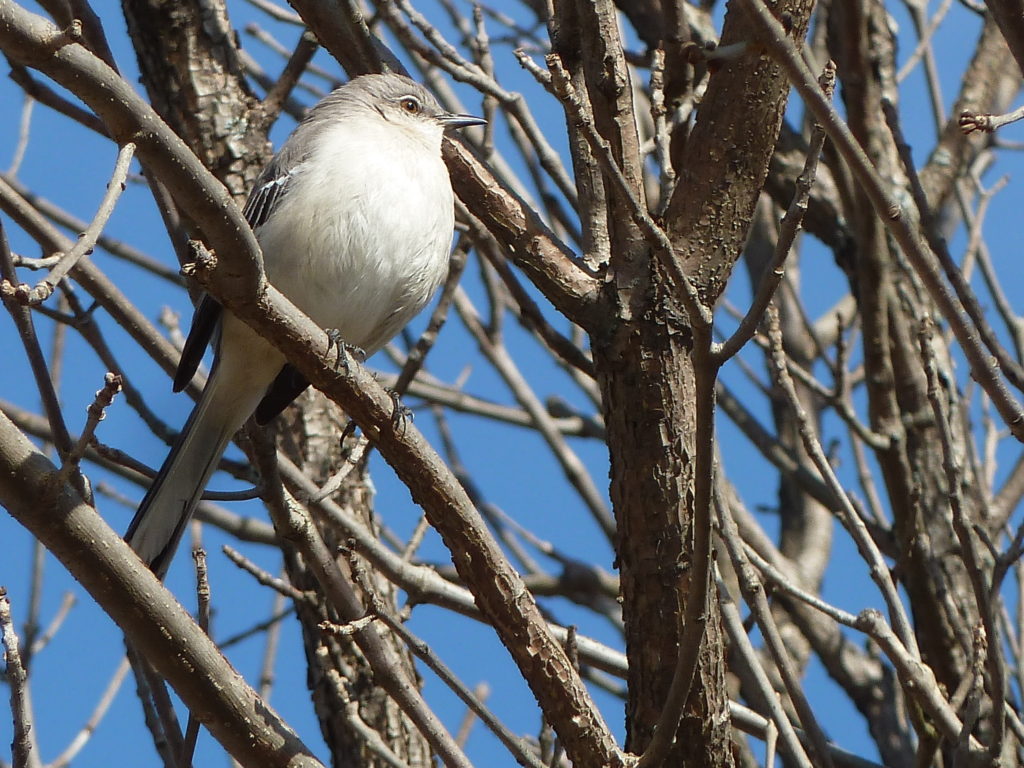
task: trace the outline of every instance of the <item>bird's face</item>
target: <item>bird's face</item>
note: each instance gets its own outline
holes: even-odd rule
[[[446,114],[432,97],[428,93],[410,90],[383,97],[378,103],[378,110],[385,121],[419,136],[428,144],[439,146],[445,126],[438,117]]]
[[[387,86],[380,95],[376,103],[378,111],[385,120],[418,135],[430,145],[439,146],[442,134],[446,130],[474,125],[485,124],[485,120],[473,116],[446,112],[428,91],[412,81],[404,78],[395,77],[387,82]]]

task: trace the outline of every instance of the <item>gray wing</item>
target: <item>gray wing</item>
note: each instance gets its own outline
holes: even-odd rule
[[[284,410],[292,401],[308,388],[309,384],[302,374],[290,364],[285,364],[266,392],[255,411],[256,422],[261,425],[265,425]]]
[[[242,212],[254,232],[265,223],[277,208],[287,192],[292,176],[291,172],[296,164],[288,162],[295,156],[286,145],[280,154],[263,170]],[[208,295],[203,295],[196,308],[191,325],[173,381],[173,391],[178,392],[185,388],[193,377],[218,326],[223,308]]]
[[[295,131],[278,153],[264,169],[258,178],[243,210],[244,216],[255,233],[270,217],[278,207],[288,192],[296,170],[308,159],[311,149],[308,126],[304,121]]]
[[[293,171],[305,158],[306,153],[302,149],[304,134],[300,125],[300,131],[283,147],[281,152],[262,174],[256,188],[247,202],[244,213],[254,231],[269,218],[287,193],[293,176]],[[290,364],[286,364],[270,386],[255,412],[257,422],[262,425],[267,423],[277,415],[309,386],[304,377]]]
[[[267,221],[282,201],[288,190],[292,176],[291,170],[278,173],[274,172],[276,163],[271,163],[260,177],[255,188],[250,195],[243,210],[243,213],[251,228],[255,231]]]
[[[192,322],[173,381],[173,392],[179,392],[186,387],[194,375],[203,357],[207,346],[219,325],[222,307],[208,295],[204,294],[197,305],[193,315]]]

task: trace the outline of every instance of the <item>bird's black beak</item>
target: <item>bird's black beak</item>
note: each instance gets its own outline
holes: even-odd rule
[[[437,120],[446,129],[456,129],[476,125],[483,125],[487,123],[486,120],[475,116],[464,114],[443,113],[437,116]]]

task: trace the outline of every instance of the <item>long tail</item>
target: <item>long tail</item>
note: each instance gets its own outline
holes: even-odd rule
[[[160,578],[165,574],[186,526],[229,441],[253,411],[262,396],[265,386],[248,376],[251,371],[240,370],[236,367],[217,364],[214,368],[200,399],[194,408],[179,437],[141,503],[125,535],[125,540]]]

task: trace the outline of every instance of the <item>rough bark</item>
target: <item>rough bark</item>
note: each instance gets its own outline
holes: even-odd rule
[[[269,127],[258,116],[258,103],[247,84],[238,56],[238,49],[225,4],[219,1],[204,3],[176,2],[172,0],[123,0],[122,7],[142,75],[142,82],[155,109],[238,200],[244,200],[256,177],[271,155],[266,133]]]
[[[322,621],[339,621],[322,602],[316,606],[296,602],[297,614],[303,635],[310,689],[316,714],[326,743],[330,746],[333,765],[374,768],[391,764],[370,748],[355,727],[347,706],[354,702],[359,720],[377,732],[395,755],[412,768],[426,768],[432,765],[432,753],[426,740],[385,691],[376,685],[370,665],[352,640],[327,633],[318,626]],[[347,422],[339,407],[314,390],[308,390],[279,420],[281,448],[302,472],[320,487],[346,465],[351,443],[343,445],[339,439]],[[350,471],[341,488],[331,498],[359,517],[370,530],[377,531],[373,508],[373,494],[364,463]],[[397,615],[396,588],[379,571],[364,567],[356,583],[359,593],[366,584],[383,603]],[[284,560],[289,582],[309,594],[317,594],[317,582],[300,557],[288,551]],[[351,578],[350,562],[346,553],[346,537],[323,518],[318,521],[323,540],[337,555],[340,569]],[[387,635],[409,678],[418,680],[410,655],[399,639]],[[368,607],[371,599],[364,595],[364,601]]]
[[[949,503],[950,491],[936,427],[929,405],[926,379],[916,337],[922,318],[935,312],[933,304],[901,270],[883,225],[858,187],[850,191],[857,248],[853,292],[857,299],[864,330],[865,376],[872,430],[892,438],[889,449],[876,452],[891,507],[898,546],[899,569],[914,612],[916,634],[923,658],[947,690],[954,690],[969,670],[972,644],[969,630],[980,621],[969,574],[964,565]],[[872,1],[834,5],[829,20],[839,71],[844,74],[842,92],[852,130],[881,174],[907,183],[881,108],[883,97],[895,101],[892,41],[883,7]],[[967,429],[961,409],[952,407],[950,414],[953,432],[963,435]],[[945,360],[949,353],[940,339],[934,340],[940,356]],[[968,519],[981,522],[978,509],[969,510]],[[963,477],[966,488],[972,483],[968,473]],[[945,395],[956,403],[955,390]],[[991,561],[983,566],[990,573]]]
[[[697,444],[700,418],[710,422],[712,372],[707,356],[711,334],[695,331],[695,318],[686,318],[677,302],[681,286],[673,285],[650,252],[636,253],[636,240],[613,240],[612,258],[605,296],[611,321],[590,336],[602,391],[611,462],[611,495],[618,525],[617,545],[630,671],[627,711],[627,749],[638,753],[648,745],[672,680],[666,673],[677,653],[681,635],[680,617],[696,587],[688,569],[694,546],[694,516],[708,511],[695,509],[697,452],[711,447]],[[665,216],[676,259],[691,279],[703,303],[710,308],[718,298],[743,247],[779,129],[789,84],[768,58],[744,52],[717,64],[683,155],[678,186]],[[725,694],[723,645],[716,596],[708,604],[695,678],[666,764],[696,766],[732,764]],[[721,46],[753,38],[743,14],[731,9],[726,19]],[[811,4],[792,3],[775,9],[793,19],[793,36],[802,38]]]

